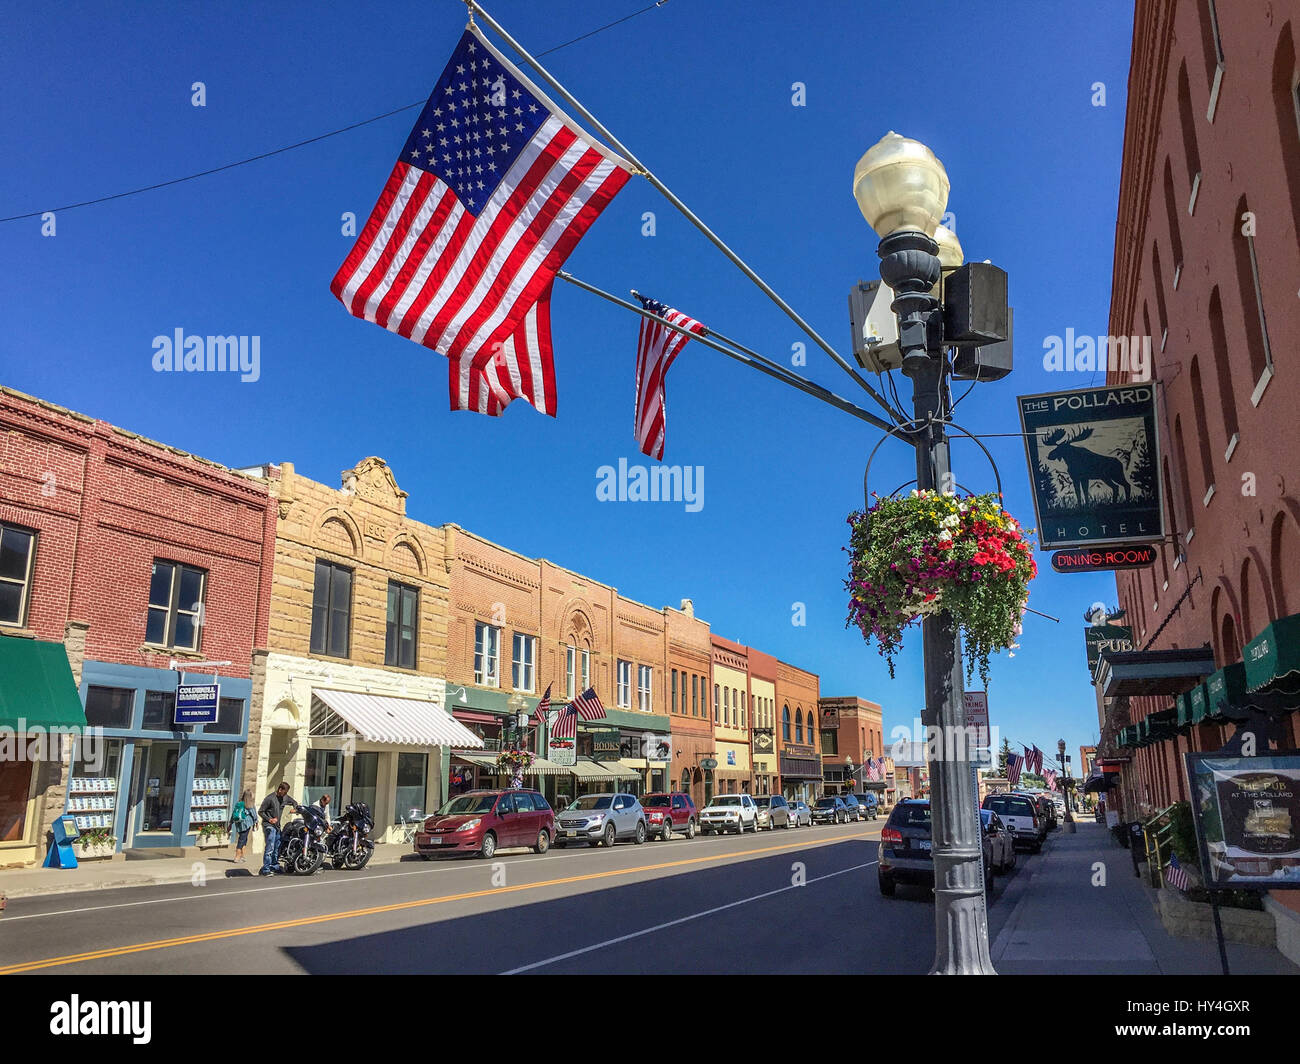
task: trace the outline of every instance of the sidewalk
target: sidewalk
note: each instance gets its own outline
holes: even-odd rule
[[[76,869],[32,868],[0,870],[0,893],[11,900],[16,898],[164,884],[189,883],[200,869],[208,879],[229,877],[236,878],[256,876],[262,864],[262,854],[249,851],[243,864],[234,863],[234,848],[228,847],[211,851],[200,857],[166,857],[126,860],[93,860],[80,864]],[[405,858],[415,859],[410,844],[377,844],[370,865],[393,864]]]
[[[1116,844],[1104,826],[1081,820],[1074,835],[1063,828],[1053,833],[1041,857],[1032,859],[1001,900],[1013,904],[1011,914],[991,945],[993,965],[1001,974],[1221,974],[1216,941],[1175,937],[1166,932],[1155,907],[1156,892],[1133,874],[1131,854]],[[1275,949],[1228,942],[1229,968],[1233,974],[1300,974],[1300,970]],[[1093,886],[1098,862],[1104,867],[1105,885]]]

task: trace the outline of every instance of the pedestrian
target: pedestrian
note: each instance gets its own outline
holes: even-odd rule
[[[329,811],[331,796],[327,793],[323,793],[311,807],[319,813],[323,819],[327,829],[333,826]]]
[[[279,854],[281,838],[281,819],[284,807],[288,805],[301,812],[302,808],[293,798],[288,795],[289,785],[282,781],[275,791],[264,799],[258,811],[263,826],[265,841],[264,863],[258,875],[267,876],[279,873]]]
[[[236,803],[230,819],[230,830],[236,837],[236,851],[234,863],[244,863],[245,859],[244,851],[252,828],[256,825],[257,817],[252,804],[252,791],[246,789],[241,796],[241,800]]]

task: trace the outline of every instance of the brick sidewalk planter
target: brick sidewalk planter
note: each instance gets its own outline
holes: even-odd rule
[[[1191,901],[1179,891],[1166,887],[1157,891],[1157,905],[1162,924],[1170,934],[1180,937],[1213,940],[1215,936],[1212,907],[1209,903]],[[1219,912],[1225,940],[1251,945],[1275,947],[1277,940],[1276,920],[1270,912],[1248,910],[1221,906]]]

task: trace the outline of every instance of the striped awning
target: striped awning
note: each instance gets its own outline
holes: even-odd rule
[[[363,741],[384,744],[406,746],[483,748],[483,741],[432,702],[405,698],[316,689],[312,693],[347,722]]]
[[[615,770],[621,767],[614,765],[608,766],[589,761],[580,760],[568,770],[581,780],[594,781],[605,781],[612,782],[623,777]]]
[[[482,754],[472,754],[459,750],[453,750],[452,755],[457,758],[493,772],[497,772],[503,775],[509,775],[509,771],[498,767],[494,756]],[[569,769],[543,758],[535,757],[531,766],[523,770],[522,776],[536,775],[563,775],[569,773]]]

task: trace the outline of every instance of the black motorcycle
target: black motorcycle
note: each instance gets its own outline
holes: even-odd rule
[[[347,868],[357,870],[364,868],[373,855],[375,843],[368,837],[375,826],[369,806],[362,802],[348,804],[325,839],[326,851],[335,869]]]
[[[320,868],[327,854],[325,842],[327,824],[323,815],[316,807],[299,807],[300,816],[285,826],[283,830],[280,858],[283,869],[288,874],[312,875]]]

